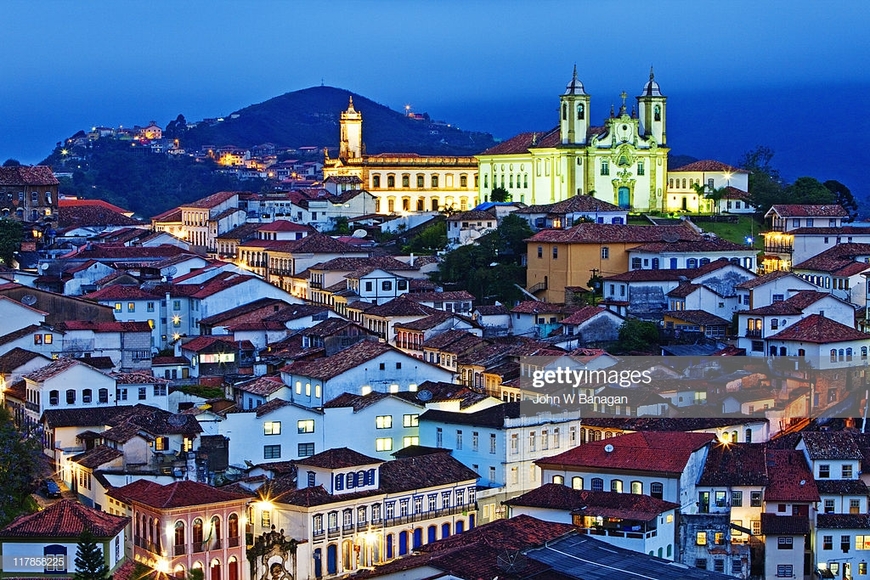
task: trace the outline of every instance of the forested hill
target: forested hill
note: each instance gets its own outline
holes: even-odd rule
[[[280,147],[316,146],[321,148],[338,146],[340,113],[347,109],[349,97],[353,96],[354,108],[362,114],[363,124],[362,134],[367,153],[373,154],[387,152],[412,152],[424,154],[474,155],[495,144],[491,134],[467,132],[427,118],[414,119],[347,90],[324,86],[320,86],[287,93],[264,102],[246,107],[227,116],[220,122],[200,123],[178,135],[184,147],[189,150],[205,145],[223,145],[230,144],[245,148],[265,143],[272,143]]]

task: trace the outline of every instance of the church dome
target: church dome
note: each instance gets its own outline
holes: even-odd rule
[[[654,73],[651,67],[649,80],[644,86],[641,96],[654,96],[659,97],[663,96],[659,85],[654,79]]]
[[[571,80],[566,87],[565,95],[586,95],[584,87],[582,83],[577,77],[577,70],[575,65],[574,67],[573,76]]]

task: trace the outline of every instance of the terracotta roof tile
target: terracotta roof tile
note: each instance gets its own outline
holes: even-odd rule
[[[697,325],[704,326],[715,326],[730,325],[729,321],[706,311],[700,310],[679,310],[677,311],[669,311],[664,313],[667,317]]]
[[[0,373],[10,373],[23,366],[34,359],[39,358],[45,358],[41,354],[26,350],[19,347],[17,347],[0,356]]]
[[[21,166],[0,167],[0,186],[33,185],[41,186],[48,185],[60,185],[49,166],[39,165],[32,166],[20,165]]]
[[[575,195],[565,200],[551,204],[531,205],[517,210],[513,213],[522,214],[537,214],[541,213],[552,214],[566,214],[576,212],[624,212],[626,211],[613,204],[599,199],[589,195]]]
[[[761,533],[764,535],[806,535],[810,533],[810,524],[808,516],[782,516],[775,513],[761,513]]]
[[[447,218],[447,221],[496,221],[496,216],[490,212],[479,210],[471,210],[455,214]]]
[[[0,531],[0,537],[9,538],[38,538],[77,539],[85,531],[89,531],[97,538],[112,538],[128,524],[129,518],[109,514],[86,506],[74,500],[61,500],[41,511],[20,516]]]
[[[826,514],[820,513],[816,515],[816,529],[823,529],[867,530],[870,529],[870,515],[866,514]]]
[[[778,279],[790,276],[794,277],[797,280],[801,280],[796,276],[789,272],[779,270],[760,276],[742,282],[735,287],[738,289],[742,289],[749,290]]]
[[[110,462],[123,456],[123,452],[117,449],[114,449],[104,445],[98,445],[93,448],[83,453],[71,457],[71,461],[77,463],[83,467],[90,469],[95,469],[106,463]]]
[[[818,314],[812,314],[768,338],[768,340],[783,340],[816,343],[820,344],[853,341],[865,341],[870,340],[870,335],[825,317]]]
[[[806,447],[811,460],[825,460],[829,459],[836,460],[862,459],[863,455],[854,437],[851,433],[843,431],[802,431],[801,439]]]
[[[848,212],[840,205],[835,204],[821,205],[799,204],[776,204],[772,206],[770,211],[776,213],[783,218],[802,217],[848,217]]]
[[[314,378],[318,378],[325,381],[331,379],[374,359],[386,353],[395,350],[390,346],[384,343],[366,340],[357,343],[341,351],[338,356],[324,357],[308,361],[297,361],[283,368],[282,372]]]
[[[589,320],[598,315],[608,311],[604,308],[593,306],[584,306],[567,317],[561,320],[559,324],[568,325],[576,325],[581,324]]]
[[[328,469],[340,469],[358,466],[384,464],[383,460],[367,456],[346,447],[330,449],[297,461],[297,464]]]
[[[716,160],[700,160],[675,168],[669,168],[669,172],[716,172],[739,173],[749,173],[746,170],[734,167]]]
[[[766,457],[766,449],[764,445],[739,443],[733,444],[724,444],[718,443],[711,446],[698,485],[711,486],[762,486],[767,485],[768,481]]]
[[[92,367],[72,358],[61,357],[57,359],[45,366],[29,373],[24,377],[36,382],[43,382],[59,375],[76,366],[80,365],[93,370],[98,371]]]
[[[505,505],[543,508],[570,511],[576,510],[585,515],[645,521],[650,521],[665,512],[679,508],[679,504],[651,497],[647,495],[599,491],[577,490],[561,484],[549,483],[505,502]]]
[[[387,461],[382,464],[379,471],[379,489],[387,493],[399,493],[410,490],[417,490],[467,481],[476,482],[478,478],[477,474],[447,453],[432,453]]]
[[[706,433],[662,432],[637,432],[583,445],[557,455],[536,461],[540,467],[555,466],[571,469],[575,468],[592,469],[623,469],[645,471],[674,475],[682,473],[691,454],[714,440],[716,436]],[[612,446],[613,451],[608,452],[605,447]]]
[[[656,226],[582,223],[567,229],[550,229],[540,231],[527,240],[527,242],[572,243],[594,244],[609,243],[634,243],[639,244],[653,242],[660,242],[697,241],[702,239],[701,235],[687,225],[678,225]]]
[[[194,208],[211,209],[227,201],[233,197],[239,195],[240,192],[222,191],[210,195],[190,203],[180,205],[179,208]]]
[[[226,502],[238,502],[247,501],[248,496],[223,490],[201,483],[188,480],[184,480],[165,485],[149,482],[147,486],[136,482],[113,490],[112,497],[123,498],[126,503],[136,502],[159,509],[168,509]]]
[[[267,396],[276,392],[286,386],[279,377],[271,376],[259,377],[249,382],[239,384],[234,387],[241,391],[262,396]]]

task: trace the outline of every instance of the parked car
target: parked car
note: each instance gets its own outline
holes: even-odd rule
[[[47,479],[42,482],[41,489],[42,493],[48,498],[61,498],[61,490],[58,484],[54,480],[50,479]]]

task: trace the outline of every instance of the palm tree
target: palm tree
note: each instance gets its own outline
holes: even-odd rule
[[[714,213],[719,214],[721,210],[719,202],[723,199],[727,193],[727,187],[712,188],[708,186],[706,192],[705,197],[713,202],[715,210]]]
[[[698,183],[693,183],[691,186],[696,193],[698,197],[698,214],[702,213],[701,212],[701,199],[706,197],[705,193],[707,189],[706,184]]]

